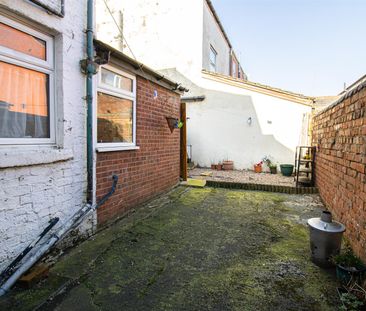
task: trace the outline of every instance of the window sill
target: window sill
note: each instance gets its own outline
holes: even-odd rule
[[[138,150],[141,148],[138,146],[114,146],[112,147],[97,147],[96,150],[98,152],[108,152],[123,151]]]
[[[1,146],[0,151],[0,168],[22,167],[26,166],[30,166],[60,162],[69,160],[73,159],[73,154],[72,150],[62,149],[57,149],[54,147],[43,147],[35,146],[31,147],[19,146],[20,147],[9,148],[3,149]]]

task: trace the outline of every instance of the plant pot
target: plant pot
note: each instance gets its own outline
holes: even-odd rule
[[[354,268],[344,267],[340,264],[336,264],[336,274],[337,278],[340,282],[341,283],[345,285],[349,284],[352,281],[361,281],[363,277],[363,275],[366,269],[364,268],[357,268],[359,269]]]
[[[169,128],[171,132],[172,134],[174,130],[176,128],[178,128],[178,119],[173,117],[166,117],[166,118],[168,125]]]
[[[293,171],[294,167],[294,165],[290,164],[281,164],[280,167],[281,172],[283,175],[284,176],[292,176]]]
[[[234,162],[232,161],[224,161],[223,164],[223,170],[233,170],[234,168]]]
[[[221,164],[217,164],[216,168],[217,168],[218,171],[221,171],[223,169],[223,165]]]
[[[254,172],[257,173],[261,173],[262,171],[262,165],[254,165]]]
[[[211,168],[212,170],[216,170],[217,169],[217,165],[215,164],[211,164]]]
[[[277,167],[269,167],[271,175],[272,174],[277,174]]]

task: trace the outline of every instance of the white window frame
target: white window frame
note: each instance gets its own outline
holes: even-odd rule
[[[210,67],[210,71],[217,72],[217,57],[218,53],[217,52],[211,44],[210,46],[209,63]],[[214,57],[214,62],[211,61],[211,55],[215,56]]]
[[[232,61],[232,77],[237,78],[238,78],[237,66],[238,66],[236,62],[234,61]]]
[[[49,87],[48,91],[49,95],[49,122],[50,138],[0,138],[0,145],[27,145],[50,144],[56,144],[56,130],[55,95],[55,83],[54,74],[55,70],[54,61],[54,38],[6,17],[0,14],[0,22],[28,34],[40,39],[46,42],[46,60],[42,60],[38,58],[16,51],[6,47],[0,46],[0,61],[2,61],[28,69],[47,74],[49,78]]]
[[[113,151],[128,150],[134,150],[139,148],[136,144],[136,76],[128,73],[113,66],[109,65],[103,65],[100,69],[98,75],[98,83],[97,92],[117,97],[123,99],[129,100],[133,102],[133,107],[132,114],[133,112],[132,133],[132,143],[121,142],[115,143],[96,143],[98,153],[99,152]],[[102,82],[102,69],[104,68],[112,72],[119,75],[123,76],[132,80],[132,92],[113,87],[109,85]],[[98,138],[97,127],[97,113],[95,113],[96,122],[95,120],[96,142]],[[98,98],[97,100],[97,104],[98,106]]]

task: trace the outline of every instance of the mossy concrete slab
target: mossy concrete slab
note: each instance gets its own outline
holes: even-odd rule
[[[130,217],[126,218],[77,247],[63,257],[53,268],[49,280],[30,291],[26,299],[23,291],[15,291],[0,301],[0,309],[6,304],[6,310],[17,310],[20,304],[25,311],[40,305],[42,310],[71,310],[79,299],[84,310],[279,310],[336,310],[338,303],[334,275],[330,272],[319,268],[310,261],[308,233],[305,223],[307,218],[319,215],[322,206],[317,195],[306,196],[224,189],[179,187],[168,194],[139,209]],[[45,289],[54,278],[64,278],[62,290],[50,300],[44,303],[51,291]]]
[[[195,187],[201,188],[205,187],[206,183],[206,180],[202,179],[196,179],[188,178],[186,182],[182,182],[181,184],[182,186]]]

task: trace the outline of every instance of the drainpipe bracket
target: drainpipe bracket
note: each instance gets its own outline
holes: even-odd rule
[[[99,67],[97,63],[92,60],[86,59],[84,59],[80,61],[80,64],[81,72],[86,75],[88,74],[92,74],[94,75],[98,73],[98,71]]]

